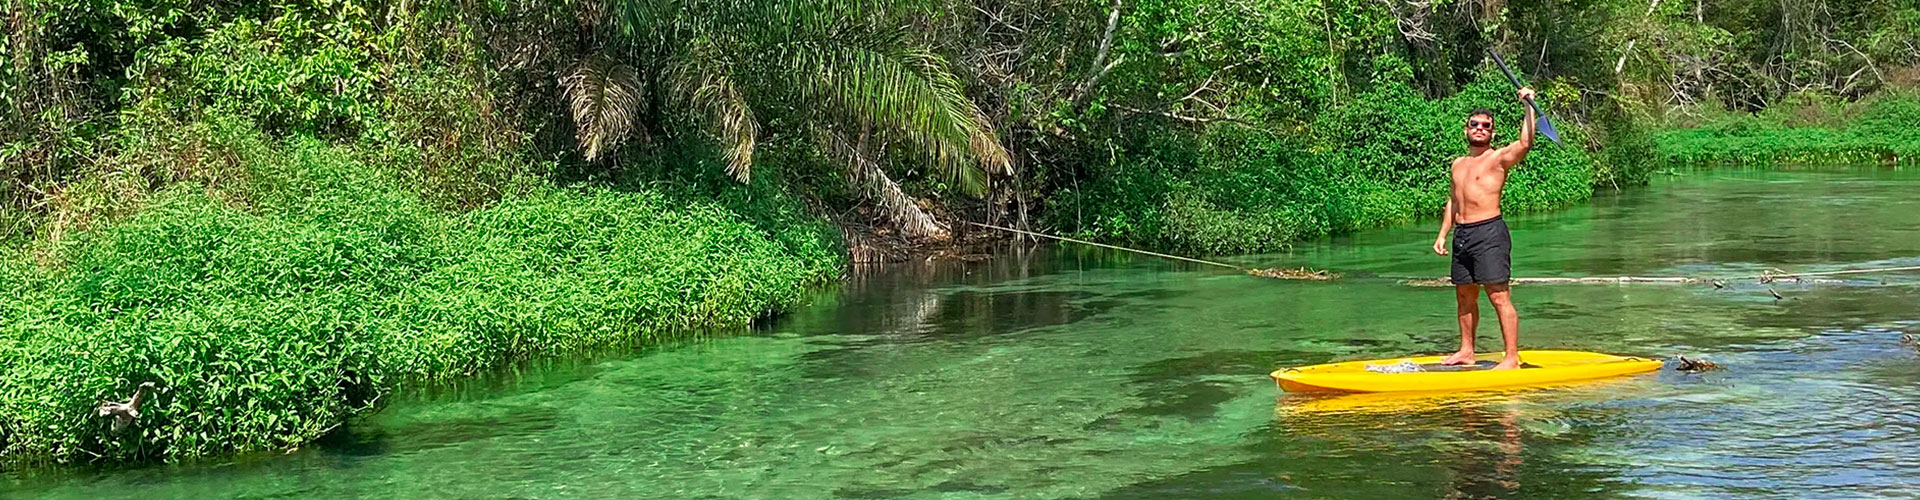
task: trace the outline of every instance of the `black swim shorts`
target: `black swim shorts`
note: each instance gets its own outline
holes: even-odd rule
[[[1456,226],[1453,233],[1451,281],[1456,285],[1475,284],[1496,284],[1509,282],[1511,275],[1511,255],[1512,244],[1508,227],[1499,215],[1492,218]]]

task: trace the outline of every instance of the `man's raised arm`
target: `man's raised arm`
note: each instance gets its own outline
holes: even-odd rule
[[[1536,94],[1532,88],[1520,88],[1518,95],[1519,99],[1525,106],[1524,117],[1522,121],[1520,139],[1501,149],[1502,167],[1509,169],[1516,167],[1526,156],[1534,143],[1536,132],[1537,117],[1533,103]]]

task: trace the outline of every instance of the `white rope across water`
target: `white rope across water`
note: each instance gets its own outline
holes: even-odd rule
[[[1040,237],[1104,248],[1137,253],[1164,258],[1245,271],[1251,271],[1250,269],[1242,266],[1187,257],[1135,249],[1059,236],[985,224],[968,221],[961,221],[977,226],[1036,237]]]
[[[1239,270],[1249,275],[1277,279],[1317,281],[1329,281],[1339,277],[1331,272],[1303,269],[1263,269],[1173,255],[1093,242],[1065,237],[967,221],[961,221],[971,225],[1035,237],[1046,238],[1074,243],[1159,257],[1176,260]]]

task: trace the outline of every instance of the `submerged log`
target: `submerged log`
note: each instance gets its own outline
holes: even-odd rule
[[[1310,270],[1305,268],[1289,269],[1273,268],[1275,269],[1246,269],[1247,274],[1262,277],[1280,279],[1317,281],[1330,281],[1339,277],[1339,275],[1323,270]]]
[[[1697,279],[1681,277],[1644,277],[1622,276],[1620,277],[1548,277],[1514,278],[1509,281],[1510,284],[1618,284],[1637,283],[1660,284],[1689,284],[1701,282]],[[1446,278],[1422,280],[1407,280],[1402,283],[1414,286],[1453,286],[1451,280]]]

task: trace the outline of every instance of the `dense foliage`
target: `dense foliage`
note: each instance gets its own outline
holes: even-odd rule
[[[1361,95],[1352,104],[1322,115],[1310,125],[1311,137],[1292,141],[1258,129],[1224,128],[1188,141],[1141,144],[1139,163],[1088,167],[1097,174],[1084,190],[1056,197],[1047,213],[1061,224],[1103,237],[1156,246],[1219,253],[1275,248],[1300,238],[1408,222],[1437,216],[1448,190],[1447,165],[1465,149],[1462,127],[1466,112],[1484,103],[1510,122],[1522,116],[1520,106],[1510,97],[1512,87],[1494,75],[1447,99],[1427,100],[1403,85],[1386,85]],[[1595,181],[1595,158],[1578,147],[1555,147],[1542,136],[1534,153],[1510,178],[1503,204],[1511,212],[1540,211],[1588,199]],[[1576,129],[1562,136],[1573,145],[1584,139]]]
[[[266,147],[245,155],[256,188],[245,207],[190,186],[162,190],[144,210],[105,229],[85,233],[56,254],[66,264],[44,271],[8,262],[9,287],[19,292],[0,300],[9,320],[0,326],[0,418],[6,455],[12,459],[169,456],[292,447],[318,436],[403,383],[467,375],[508,361],[652,339],[672,332],[732,326],[798,302],[805,288],[837,273],[836,251],[821,237],[806,246],[785,245],[723,206],[647,192],[543,189],[460,215],[437,211],[343,148],[300,140],[284,148]],[[140,381],[160,384],[133,432],[112,433],[106,421],[87,418],[97,398],[123,398]]]
[[[0,104],[14,119],[0,125],[6,181],[0,191],[0,235],[53,240],[138,207],[142,194],[176,181],[223,182],[227,178],[179,130],[213,116],[243,116],[271,135],[300,134],[379,145],[394,155],[420,156],[413,187],[437,206],[469,210],[523,189],[557,163],[564,178],[617,180],[665,158],[734,174],[788,170],[786,190],[844,213],[849,204],[879,206],[843,223],[879,224],[913,237],[944,233],[919,199],[940,198],[944,213],[1030,224],[1040,211],[1051,230],[1213,252],[1255,250],[1294,237],[1407,219],[1412,201],[1367,197],[1365,215],[1303,218],[1278,206],[1323,204],[1319,196],[1373,192],[1377,187],[1340,181],[1377,163],[1427,162],[1452,146],[1432,129],[1337,120],[1385,98],[1441,121],[1472,107],[1509,104],[1484,55],[1501,51],[1546,94],[1548,107],[1577,141],[1561,176],[1591,175],[1592,184],[1610,188],[1642,182],[1654,167],[1646,125],[1723,109],[1756,111],[1799,94],[1853,100],[1920,83],[1920,7],[1891,0],[1596,0],[1382,0],[1356,3],[1315,0],[1028,0],[891,2],[796,0],[519,0],[500,2],[300,0],[237,3],[218,0],[9,0]],[[1228,243],[1116,228],[1120,221],[1086,217],[1082,193],[1118,190],[1118,168],[1136,180],[1160,176],[1206,185],[1186,169],[1272,170],[1243,158],[1321,165],[1325,176],[1238,177],[1278,185],[1269,201],[1225,201],[1195,194],[1146,193],[1151,227],[1209,227],[1214,221],[1262,234]],[[1357,142],[1381,137],[1339,128],[1370,127],[1422,149],[1404,154]],[[985,181],[983,198],[947,193]],[[1543,206],[1577,201],[1585,195],[1568,192]],[[1166,184],[1148,191],[1186,192]]]

